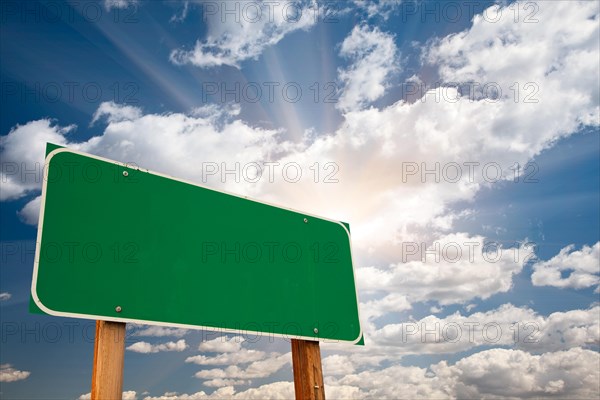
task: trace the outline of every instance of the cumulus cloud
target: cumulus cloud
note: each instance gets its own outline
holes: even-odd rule
[[[204,68],[214,67],[224,65],[239,67],[241,62],[248,59],[256,59],[265,49],[278,43],[288,34],[297,30],[307,30],[315,24],[315,11],[319,8],[315,0],[303,0],[296,2],[269,2],[244,0],[230,3],[222,2],[214,2],[204,7],[204,13],[208,26],[208,34],[204,40],[198,40],[192,50],[176,49],[171,53],[170,60],[177,65],[189,64]]]
[[[164,393],[164,395],[155,397],[147,397],[143,400],[190,400],[213,399],[228,399],[239,400],[250,399],[252,400],[294,398],[294,392],[293,383],[289,382],[275,382],[263,385],[257,388],[251,388],[241,392],[236,392],[232,386],[223,387],[209,394],[202,391],[191,394]]]
[[[69,141],[67,136],[75,127],[59,127],[50,120],[39,120],[16,126],[5,136],[0,137],[1,155],[3,160],[1,201],[19,198],[32,191],[40,191],[43,180],[45,143],[49,142],[127,162],[201,183],[207,183],[224,188],[240,186],[233,180],[228,184],[222,182],[220,173],[209,175],[198,162],[199,154],[203,162],[220,167],[223,162],[229,167],[237,162],[245,165],[254,161],[270,160],[272,153],[285,152],[290,143],[276,140],[280,131],[255,128],[239,120],[226,119],[235,114],[235,109],[226,113],[216,108],[206,109],[198,116],[179,114],[151,114],[143,115],[141,109],[109,103],[101,103],[96,118],[104,117],[108,124],[103,134],[84,142]],[[33,221],[31,209],[22,215]],[[229,154],[229,159],[223,156]]]
[[[2,158],[2,169],[0,173],[2,188],[0,192],[0,201],[13,200],[21,197],[33,190],[40,190],[43,177],[43,161],[46,142],[50,142],[60,145],[65,145],[68,140],[66,136],[74,129],[74,125],[63,127],[57,126],[50,118],[29,122],[23,125],[17,125],[10,130],[8,134],[0,137],[0,154]]]
[[[39,220],[39,216],[41,204],[41,196],[37,196],[27,203],[18,213],[18,215],[21,221],[29,225],[37,225]]]
[[[443,310],[443,308],[435,306],[431,306],[433,307],[430,307],[430,312],[433,314],[437,314],[442,312]]]
[[[103,3],[106,10],[109,11],[114,8],[115,9],[123,9],[127,8],[131,6],[135,6],[138,2],[138,0],[104,0]]]
[[[6,292],[2,292],[1,294],[0,292],[0,301],[7,301],[13,296],[10,293]]]
[[[344,85],[342,94],[337,105],[340,109],[345,111],[359,109],[380,98],[384,95],[389,80],[393,73],[398,71],[397,62],[398,52],[392,35],[381,31],[377,28],[371,28],[365,25],[354,27],[349,36],[345,38],[341,45],[340,55],[350,60],[350,66],[339,71],[339,76]]]
[[[194,376],[200,379],[205,379],[209,380],[216,379],[239,379],[244,380],[258,378],[266,378],[278,371],[286,365],[291,364],[291,353],[282,354],[272,353],[270,357],[266,359],[250,363],[247,367],[241,368],[236,365],[231,365],[226,368],[205,369],[197,372]]]
[[[251,381],[242,380],[226,379],[210,379],[212,380],[207,380],[203,382],[203,386],[204,385],[208,387],[225,387],[230,386],[228,387],[244,385],[251,383]]]
[[[136,391],[126,391],[122,392],[122,400],[136,400],[138,399]],[[91,393],[86,393],[88,394],[83,394],[77,398],[79,399],[77,400],[91,400]]]
[[[373,300],[370,300],[360,304],[361,317],[366,321],[374,319],[391,312],[400,312],[412,309],[412,307],[406,296],[396,293],[390,293],[382,298]]]
[[[234,352],[222,353],[215,356],[211,356],[199,355],[186,358],[185,362],[201,365],[237,365],[251,362],[261,360],[267,357],[267,353],[257,350],[251,350],[243,348]]]
[[[387,19],[392,12],[401,4],[401,0],[353,0],[353,4],[359,9],[364,10],[369,18],[376,17],[381,17]]]
[[[494,349],[483,351],[461,359],[454,365],[450,365],[445,361],[431,365],[427,368],[395,366],[379,370],[371,370],[349,375],[339,378],[328,378],[325,383],[326,394],[341,386],[346,391],[352,391],[354,398],[424,398],[543,398],[547,397],[572,398],[595,398],[599,395],[598,383],[600,376],[597,368],[588,368],[599,363],[600,357],[596,351],[575,348],[570,350],[538,355],[533,355],[520,350]]]
[[[122,400],[137,400],[137,395],[136,391],[124,391],[122,394]]]
[[[472,201],[479,190],[500,181],[515,181],[514,163],[522,166],[560,139],[578,131],[583,124],[597,125],[599,84],[597,71],[598,47],[598,4],[584,2],[579,9],[571,2],[539,4],[545,24],[514,23],[511,12],[504,10],[501,24],[479,18],[472,29],[429,43],[425,59],[441,76],[445,85],[428,91],[413,103],[402,101],[380,109],[372,108],[347,112],[342,126],[332,135],[319,137],[298,154],[287,155],[282,161],[295,160],[303,165],[310,161],[334,161],[339,168],[336,185],[313,187],[301,182],[295,185],[297,190],[278,189],[270,192],[280,202],[352,222],[356,243],[383,264],[393,261],[400,251],[398,243],[419,240],[451,230],[453,220],[461,216],[451,213],[451,205],[461,201]],[[465,95],[452,82],[473,82],[496,82],[508,88],[496,99]],[[514,84],[513,70],[518,72],[521,86],[532,81],[539,90],[535,95],[537,103],[514,102],[509,87]],[[501,48],[501,56],[488,54],[488,42],[501,47],[494,39],[499,27],[522,40],[514,47]],[[538,58],[538,46],[552,52],[552,56]],[[463,72],[463,66],[472,64],[474,73]],[[564,14],[571,23],[567,29],[562,27]],[[494,65],[510,65],[510,70],[498,69]],[[388,238],[389,242],[383,247],[381,238]],[[539,70],[552,72],[539,74]]]
[[[137,342],[127,347],[126,349],[134,352],[147,354],[148,353],[156,353],[160,352],[173,351],[180,352],[185,350],[188,346],[183,338],[175,342],[170,342],[158,344],[151,344],[147,342]]]
[[[600,322],[598,318],[600,307],[596,306],[586,310],[574,310],[553,313],[545,317],[526,307],[516,307],[510,304],[505,304],[496,309],[464,316],[457,312],[442,318],[431,315],[417,321],[412,320],[398,324],[388,324],[372,332],[367,338],[376,346],[383,346],[389,354],[430,354],[455,353],[483,346],[512,346],[536,353],[569,349],[575,347],[591,347],[600,345]]]
[[[600,393],[598,385],[600,372],[595,366],[600,362],[600,355],[594,351],[576,348],[565,351],[552,352],[541,355],[534,355],[521,350],[501,349],[492,349],[480,352],[461,359],[451,366],[445,361],[424,368],[396,365],[381,369],[364,371],[340,376],[327,376],[325,380],[326,398],[380,399],[413,398],[426,399],[441,398],[597,398]],[[162,396],[145,398],[148,400],[183,400],[225,398],[240,399],[293,398],[293,384],[289,382],[274,382],[241,392],[237,392],[230,386],[221,388],[210,394],[199,392],[192,394],[181,394],[167,393]]]
[[[322,359],[322,364],[323,372],[324,376],[337,376],[351,374],[355,372],[355,368],[353,363],[351,362],[350,357],[346,355],[341,355],[335,354],[326,357]]]
[[[577,124],[598,124],[599,98],[597,61],[593,58],[598,54],[599,39],[597,19],[598,15],[598,4],[583,1],[577,2],[560,1],[556,2],[541,2],[536,12],[535,21],[520,17],[517,22],[509,9],[500,5],[493,5],[483,14],[474,16],[472,27],[466,31],[444,37],[434,42],[425,54],[426,61],[437,67],[442,79],[447,82],[464,82],[495,83],[500,86],[503,98],[510,98],[516,107],[536,109],[537,117],[529,123],[537,123],[560,109],[562,126],[555,132],[562,135],[576,128]],[[539,96],[532,96],[531,100],[538,99],[537,103],[527,103],[522,97],[517,100],[510,88],[516,82],[523,86],[528,83],[534,84],[528,93],[539,90]],[[530,5],[525,1],[518,1],[512,7],[523,15],[528,15]],[[494,122],[499,125],[504,125],[507,131],[512,128],[509,120],[514,117],[512,113]],[[562,20],[560,25],[549,29],[547,23],[557,23]],[[515,136],[510,145],[515,146],[521,145]],[[561,109],[563,102],[567,107]],[[523,68],[527,61],[529,66]]]
[[[234,336],[230,337],[226,336],[220,336],[220,337],[213,339],[207,341],[201,342],[198,348],[199,351],[207,352],[226,353],[237,352],[242,349],[242,344],[246,339],[242,336]]]
[[[28,371],[22,371],[15,369],[9,364],[0,364],[0,382],[13,382],[23,380],[29,377],[31,373]]]
[[[133,331],[132,336],[155,337],[183,337],[188,333],[188,329],[166,327],[162,326],[149,326],[128,324],[127,328]]]
[[[180,10],[171,16],[170,21],[172,23],[176,23],[183,22],[187,17],[189,11],[190,3],[188,0],[184,0],[186,1],[183,1],[183,5]]]
[[[512,397],[526,398],[547,397],[578,398],[595,398],[600,394],[598,383],[600,378],[598,369],[588,367],[592,365],[597,365],[600,360],[597,352],[575,348],[567,351],[534,355],[517,350],[491,349],[460,360],[455,366],[451,367],[449,373],[460,374],[460,378],[456,388],[456,393],[460,398],[477,397],[501,398]],[[439,370],[442,374],[447,371]]]
[[[222,336],[202,343],[198,346],[200,351],[212,353],[221,353],[213,356],[199,355],[186,358],[186,363],[192,363],[205,366],[216,365],[229,365],[229,367],[223,368],[204,369],[196,373],[195,377],[204,380],[203,384],[214,387],[235,386],[247,384],[254,378],[267,378],[291,362],[291,353],[283,354],[274,352],[268,353],[259,350],[247,349],[243,347],[244,339],[241,335],[232,337]],[[242,368],[242,364],[249,364]]]
[[[434,300],[443,305],[466,302],[474,298],[486,299],[494,294],[508,291],[512,286],[512,277],[521,272],[524,262],[533,254],[533,247],[523,242],[519,247],[505,248],[496,243],[488,244],[482,236],[470,236],[464,233],[444,235],[429,245],[415,242],[404,243],[402,257],[406,257],[406,261],[395,264],[388,268],[365,267],[357,270],[357,274],[360,288],[369,291],[384,291],[392,293],[402,293],[409,302]],[[381,309],[387,305],[377,303],[378,312],[368,311],[375,315],[391,309]],[[399,304],[397,311],[408,309],[406,305]],[[416,255],[420,259],[409,261],[407,257]],[[367,304],[367,309],[372,308],[373,304]]]
[[[110,102],[102,102],[96,111],[93,116],[91,124],[93,124],[98,121],[102,118],[106,118],[107,122],[112,123],[135,119],[142,117],[141,116],[141,110],[137,107],[126,105],[120,105],[110,101]]]
[[[531,277],[533,285],[538,286],[552,286],[562,288],[569,288],[580,289],[598,285],[600,282],[600,242],[592,246],[584,246],[579,250],[575,250],[575,245],[570,245],[560,250],[559,254],[547,261],[542,261],[538,262],[533,265],[533,273]],[[567,276],[562,275],[567,272]]]

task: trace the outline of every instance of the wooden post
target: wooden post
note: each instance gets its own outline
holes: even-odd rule
[[[125,332],[126,324],[119,322],[102,321],[98,320],[96,323],[96,331],[94,353],[94,360],[92,377],[91,400],[120,400],[122,397],[122,389],[125,343]]]
[[[291,345],[292,349],[292,354],[295,394],[296,400],[324,400],[325,396],[319,341],[311,341],[292,339]]]

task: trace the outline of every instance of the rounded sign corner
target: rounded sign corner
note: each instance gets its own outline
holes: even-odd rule
[[[51,151],[46,155],[45,159],[45,163],[48,164],[53,157],[60,153],[67,152],[77,154],[76,152],[71,149],[64,147],[60,147]]]
[[[334,221],[340,226],[341,226],[346,233],[347,235],[349,240],[351,240],[351,234],[345,223],[344,223],[340,221]]]
[[[362,325],[359,325],[358,335],[354,340],[350,341],[349,340],[349,344],[355,345],[359,345],[362,341],[364,346],[364,337],[362,327]]]
[[[37,289],[35,284],[31,289],[31,295],[34,302],[37,307],[45,313],[54,316],[63,316],[63,312],[53,310],[44,305],[40,299],[37,293]]]

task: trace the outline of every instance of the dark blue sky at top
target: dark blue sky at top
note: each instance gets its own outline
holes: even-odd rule
[[[400,7],[387,21],[380,17],[365,18],[364,13],[341,13],[346,3],[326,2],[329,12],[328,17],[317,16],[322,21],[307,32],[300,30],[286,36],[277,46],[268,48],[257,60],[246,60],[241,63],[242,70],[230,66],[202,69],[192,66],[176,66],[169,61],[169,54],[176,48],[191,48],[198,38],[203,38],[207,30],[201,6],[191,6],[184,22],[170,22],[171,16],[181,10],[180,2],[147,1],[125,9],[108,11],[98,2],[27,1],[23,2],[3,2],[1,33],[2,37],[0,77],[3,85],[1,133],[6,134],[15,124],[45,117],[54,118],[63,125],[75,123],[80,127],[76,135],[82,139],[101,133],[102,126],[88,127],[92,115],[101,101],[113,101],[141,106],[147,112],[187,112],[208,102],[222,103],[220,96],[210,97],[201,90],[208,83],[232,83],[265,82],[278,80],[269,71],[269,63],[276,59],[285,75],[285,82],[298,82],[304,90],[314,83],[337,82],[337,68],[344,65],[344,60],[337,55],[338,47],[354,25],[362,23],[376,24],[381,30],[396,34],[396,43],[401,53],[399,82],[420,70],[418,59],[421,44],[434,37],[460,31],[468,27],[471,16],[464,7],[457,19],[450,8],[447,12],[449,20],[427,12],[442,8],[439,2],[427,2],[418,9],[408,5]],[[314,112],[325,112],[327,107],[333,109],[334,103],[314,102],[313,96],[304,95],[298,105],[312,116],[311,125],[319,128]],[[242,109],[248,108],[246,119],[256,123],[263,119],[278,119],[267,110],[273,106],[265,95],[260,100],[268,115],[253,116],[259,107],[254,103],[242,100]],[[479,12],[491,3],[482,1],[474,3],[473,12]],[[379,102],[384,105],[396,100],[393,92]],[[37,86],[39,95],[31,93]],[[232,101],[234,97],[229,96],[224,100]]]

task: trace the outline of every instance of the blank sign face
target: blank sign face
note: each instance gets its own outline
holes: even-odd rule
[[[63,148],[49,147],[47,158],[32,288],[32,299],[40,310],[51,315],[254,333],[297,338],[358,343],[361,336],[348,226],[342,223],[225,193],[109,160]]]

